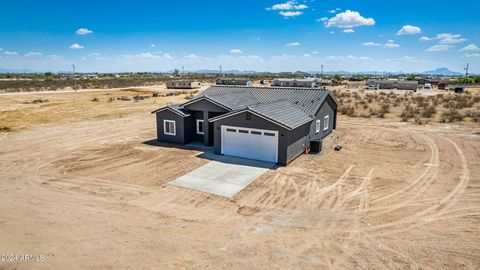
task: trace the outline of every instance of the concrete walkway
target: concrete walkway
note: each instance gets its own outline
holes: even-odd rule
[[[200,156],[213,160],[199,168],[170,182],[171,185],[182,187],[209,193],[225,197],[231,198],[260,176],[271,168],[276,164],[272,163],[226,156],[216,155],[210,152],[206,152]]]

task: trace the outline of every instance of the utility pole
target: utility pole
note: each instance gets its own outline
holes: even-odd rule
[[[465,84],[467,84],[468,76],[469,67],[469,63],[467,63],[465,69],[464,67],[465,71]]]
[[[222,74],[222,67],[220,64],[219,67],[220,77]]]
[[[77,92],[77,86],[76,79],[75,68],[76,68],[74,64],[72,64],[73,71],[74,87],[74,91]]]
[[[321,78],[323,78],[323,74],[324,66],[322,63],[321,68]]]
[[[182,64],[182,78],[184,75],[184,66]]]

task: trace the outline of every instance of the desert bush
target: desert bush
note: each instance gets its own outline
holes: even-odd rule
[[[355,114],[355,108],[352,106],[342,106],[340,109],[340,113],[345,115],[352,116]]]
[[[133,98],[136,102],[137,101],[143,100],[151,97],[148,96],[137,95],[133,96]]]
[[[13,130],[9,127],[5,126],[0,126],[0,132],[10,132]]]
[[[114,99],[116,98],[110,97],[108,98],[108,102],[112,102],[116,100]]]
[[[95,97],[90,101],[95,102],[99,102],[99,99],[96,97]]]
[[[132,99],[126,96],[120,96],[122,97],[117,97],[117,100],[124,101],[129,101]]]
[[[422,117],[431,118],[436,112],[436,106],[434,105],[430,105],[420,110],[420,114]]]
[[[37,104],[49,102],[49,100],[47,99],[36,99],[30,102],[28,101],[22,102],[25,104]]]
[[[463,120],[463,115],[460,114],[456,108],[452,107],[442,113],[440,122],[452,122],[459,121]]]

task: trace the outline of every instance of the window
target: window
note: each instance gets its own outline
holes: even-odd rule
[[[319,133],[320,131],[320,127],[321,125],[320,120],[317,120],[316,123],[316,133]]]
[[[324,117],[324,131],[327,130],[328,130],[329,126],[329,117],[328,115]]]
[[[236,129],[231,129],[227,128],[226,130],[229,132],[236,132]]]
[[[240,133],[244,133],[248,134],[250,132],[247,130],[243,130],[239,129],[238,132]]]
[[[204,128],[203,123],[204,125],[204,120],[198,119],[196,121],[196,133],[202,135],[204,134]]]
[[[275,134],[273,133],[264,132],[264,136],[275,136]]]
[[[262,133],[258,131],[251,131],[251,134],[257,135],[261,135]]]
[[[164,125],[164,134],[166,135],[170,135],[175,136],[176,134],[176,128],[175,121],[171,120],[165,120],[163,121]]]

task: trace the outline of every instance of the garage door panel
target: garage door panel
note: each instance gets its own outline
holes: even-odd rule
[[[222,154],[272,162],[277,162],[278,144],[278,132],[270,130],[252,129],[242,128],[238,127],[222,126]],[[264,135],[266,133],[273,136]]]

